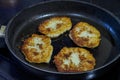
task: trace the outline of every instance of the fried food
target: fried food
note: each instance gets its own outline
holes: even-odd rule
[[[58,71],[61,72],[81,72],[90,70],[94,69],[94,67],[96,63],[95,64],[95,59],[91,53],[87,50],[83,48],[75,47],[67,48],[69,47],[65,47],[62,49],[61,50],[55,57],[54,55],[54,62],[56,66]]]
[[[32,36],[24,40],[24,42],[21,48],[21,50],[25,56],[25,59],[30,62],[33,63],[49,63],[49,61],[50,61],[53,50],[53,46],[51,44],[51,39],[50,38],[43,35],[33,34],[32,35]]]
[[[99,45],[101,39],[100,38],[101,34],[100,33],[95,27],[91,25],[86,22],[80,22],[76,24],[70,32],[69,37],[70,35],[70,37],[73,41],[74,43],[81,47],[95,48],[96,47]]]
[[[68,17],[53,17],[51,18],[46,20],[41,23],[38,28],[40,33],[42,33],[49,37],[54,38],[59,36],[65,32],[71,29],[72,25],[71,19]]]

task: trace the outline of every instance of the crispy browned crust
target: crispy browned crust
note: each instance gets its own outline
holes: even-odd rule
[[[74,43],[81,47],[95,48],[96,47],[99,45],[101,39],[100,38],[100,33],[95,27],[91,25],[86,22],[80,22],[76,24],[70,32],[70,34],[69,35],[71,39],[72,39]],[[81,35],[83,31],[87,31],[87,33],[91,35],[91,34],[95,36],[90,36],[82,37],[84,36],[80,37],[79,35]]]
[[[51,39],[45,36],[36,34],[32,34],[32,36],[24,40],[23,44],[21,48],[22,53],[25,55],[25,59],[30,62],[33,63],[49,63],[49,61],[50,61],[53,49],[53,46],[51,44]]]
[[[62,34],[67,31],[71,29],[72,25],[71,19],[68,17],[53,17],[51,18],[46,20],[41,23],[38,28],[40,30],[38,31],[46,35],[47,36],[52,38],[60,36]],[[52,27],[55,26],[55,28]],[[51,27],[50,28],[50,26],[51,26]]]
[[[75,47],[73,47],[69,48],[65,47],[62,49],[61,50],[55,57],[54,55],[54,62],[56,66],[58,71],[61,72],[81,72],[90,70],[94,69],[94,67],[96,63],[95,64],[95,59],[91,53],[87,50],[83,48]],[[77,65],[74,64],[76,63],[73,63],[70,56],[73,54],[77,54],[79,59],[80,59],[80,63]],[[69,60],[69,65],[64,63],[65,60]]]

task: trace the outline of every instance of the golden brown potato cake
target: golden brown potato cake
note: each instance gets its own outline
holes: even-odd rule
[[[53,50],[53,46],[51,44],[51,39],[50,38],[43,35],[33,34],[32,35],[32,36],[24,40],[24,42],[21,48],[21,50],[25,56],[26,60],[32,63],[49,63],[49,61],[50,61]]]
[[[53,17],[51,18],[46,20],[41,23],[38,28],[40,30],[38,31],[44,34],[49,37],[54,38],[59,36],[65,32],[71,29],[72,25],[71,19],[68,17]]]
[[[81,47],[95,48],[96,47],[99,45],[101,38],[100,40],[100,36],[101,36],[99,31],[93,26],[89,24],[86,22],[80,22],[76,24],[70,32],[69,37],[70,35],[70,37],[73,41],[74,43]]]
[[[69,47],[65,47],[62,49],[61,50],[55,57],[54,55],[54,62],[56,66],[58,71],[61,72],[81,72],[90,70],[94,69],[94,67],[96,63],[95,64],[95,59],[91,53],[87,50],[83,48],[76,47],[72,47],[68,48]]]

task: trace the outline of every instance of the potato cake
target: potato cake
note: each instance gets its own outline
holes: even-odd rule
[[[42,33],[49,37],[54,38],[58,37],[59,36],[65,32],[71,29],[72,25],[71,19],[68,17],[53,17],[51,18],[46,20],[41,23],[38,28],[40,33]]]
[[[55,63],[56,67],[59,72],[81,72],[90,70],[94,69],[94,67],[96,63],[95,64],[95,59],[91,53],[87,50],[83,48],[76,47],[72,47],[68,48],[69,47],[63,47],[60,51],[55,57],[54,55],[54,61],[53,62]]]
[[[50,38],[43,35],[33,34],[32,35],[32,36],[24,40],[23,44],[21,48],[22,53],[25,55],[25,59],[28,61],[32,63],[49,63],[49,61],[50,61],[53,50],[53,46],[51,44],[51,39]]]
[[[86,22],[80,22],[76,24],[70,32],[69,37],[70,35],[70,37],[73,41],[74,43],[81,47],[95,48],[96,47],[99,45],[101,39],[100,38],[101,34],[100,33],[95,27],[91,25]]]

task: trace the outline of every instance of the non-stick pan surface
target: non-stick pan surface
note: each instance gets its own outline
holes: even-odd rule
[[[96,71],[110,65],[112,63],[116,60],[117,60],[120,54],[120,40],[118,32],[118,26],[120,29],[120,24],[118,20],[114,15],[107,11],[99,7],[89,3],[74,1],[49,1],[51,2],[40,3],[31,7],[29,7],[25,9],[20,12],[10,21],[6,30],[6,35],[5,37],[6,43],[9,49],[14,57],[25,65],[34,69],[38,69],[36,70],[41,71],[52,73],[61,74],[80,74],[78,73],[62,73],[58,72],[54,64],[53,63],[53,57],[59,52],[61,48],[65,46],[70,47],[77,47],[77,45],[73,43],[73,41],[69,38],[68,33],[69,35],[69,31],[66,32],[59,37],[52,39],[52,44],[54,48],[54,49],[50,63],[48,64],[43,63],[39,64],[30,63],[26,61],[24,56],[21,52],[19,47],[21,46],[23,40],[28,37],[32,34],[35,33],[40,34],[42,33],[38,32],[38,27],[41,22],[52,17],[57,16],[67,16],[71,18],[73,25],[73,26],[80,21],[84,21],[94,26],[100,31],[101,35],[101,40],[100,45],[96,48],[92,49],[86,48],[87,49],[92,53],[96,60],[96,65],[94,70],[91,71]],[[82,72],[85,73],[87,72]]]

